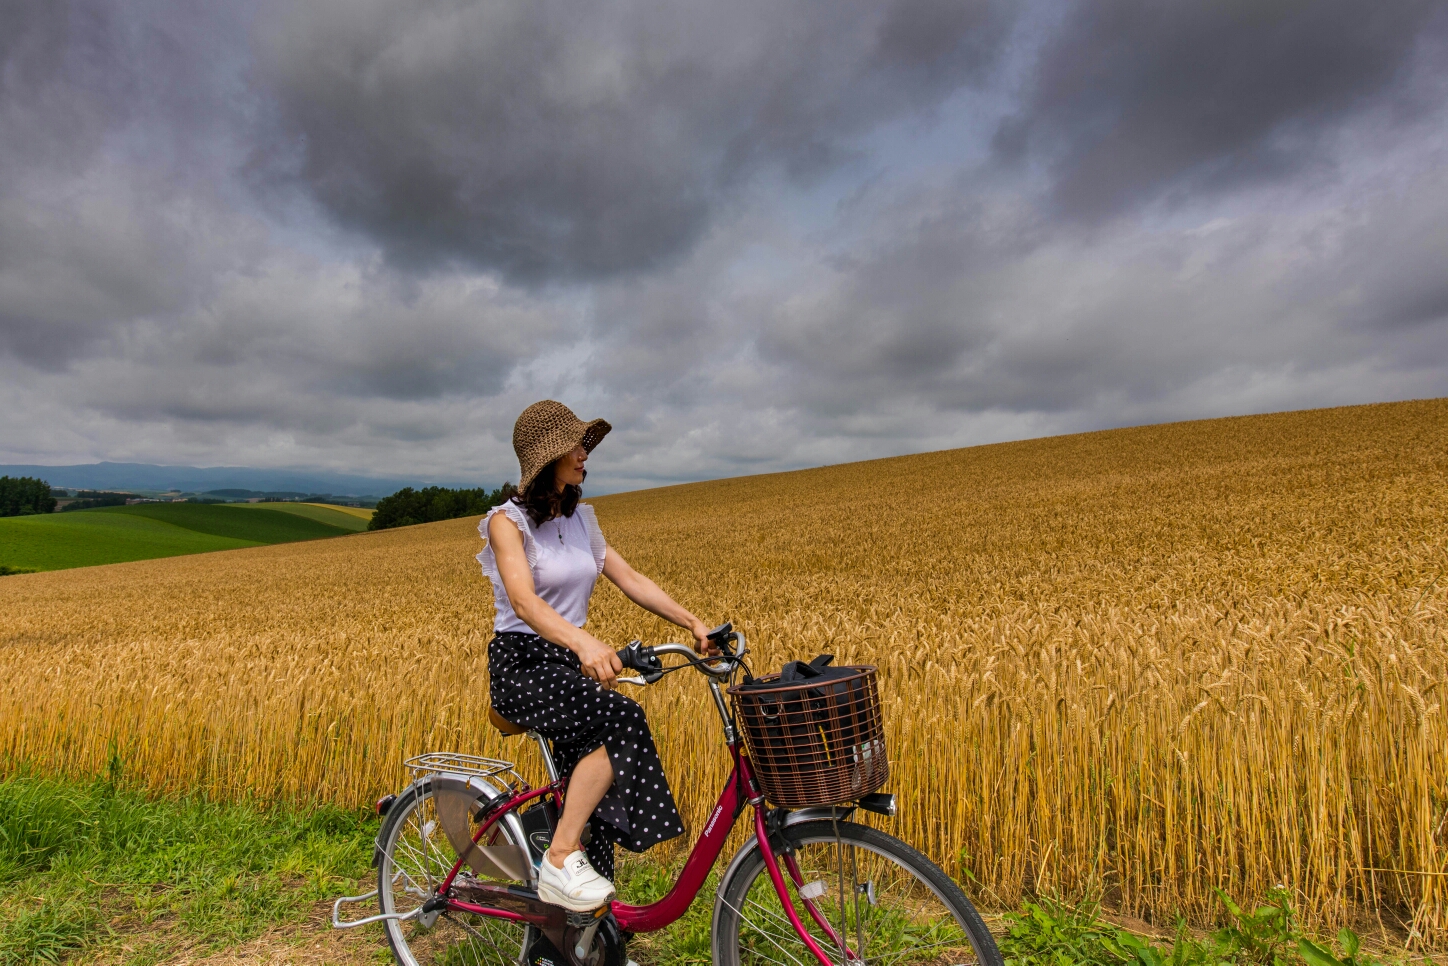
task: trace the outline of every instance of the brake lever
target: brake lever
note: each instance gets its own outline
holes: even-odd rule
[[[733,631],[732,622],[725,622],[707,633],[706,639],[721,650],[726,657],[730,656],[727,642],[733,639]]]

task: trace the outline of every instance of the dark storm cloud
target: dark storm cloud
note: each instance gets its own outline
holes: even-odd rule
[[[1005,5],[983,0],[848,0],[822,8],[807,0],[688,4],[667,0],[503,0],[488,3],[339,1],[279,7],[280,18],[262,32],[262,74],[272,86],[294,141],[276,145],[276,157],[299,156],[298,175],[336,219],[379,240],[398,263],[417,267],[459,261],[528,281],[596,278],[641,271],[683,254],[706,227],[731,186],[762,168],[777,167],[796,179],[817,176],[850,155],[850,138],[883,120],[928,109],[962,85],[981,80],[995,60],[1008,23]]]
[[[498,482],[514,472],[509,429],[523,405],[550,396],[617,427],[591,466],[591,491],[825,463],[1114,425],[1448,393],[1448,73],[1445,16],[1414,0],[1389,4],[1005,4],[926,0],[682,4],[651,0],[395,0],[183,4],[168,0],[0,3],[0,403],[6,461],[306,465]]]
[[[837,224],[810,243],[775,238],[778,271],[744,280],[707,269],[730,260],[706,246],[691,260],[642,284],[618,284],[599,306],[619,323],[599,349],[592,371],[608,386],[624,452],[599,460],[599,469],[642,483],[841,461],[987,440],[1207,416],[1438,395],[1448,388],[1448,308],[1441,253],[1448,249],[1448,167],[1425,162],[1433,150],[1402,143],[1400,157],[1378,156],[1377,171],[1303,206],[1282,199],[1223,218],[1208,205],[1182,224],[1145,227],[1123,220],[1084,236],[1058,230],[1026,194],[1002,188],[995,179],[960,175],[912,185],[879,185]],[[746,219],[709,242],[722,250],[768,234],[762,224]]]
[[[1439,167],[1355,186],[1305,212],[1275,207],[1187,227],[1121,225],[1084,238],[1048,230],[1031,207],[1010,196],[973,195],[958,183],[880,202],[870,249],[850,260],[836,260],[778,304],[756,339],[763,358],[781,370],[791,398],[819,415],[856,413],[863,400],[916,400],[934,411],[1082,414],[1106,405],[1169,419],[1180,395],[1188,396],[1228,374],[1301,383],[1355,365],[1379,371],[1362,382],[1335,387],[1387,398],[1438,370],[1448,358],[1448,275],[1441,270],[1448,243],[1448,175]]]
[[[107,11],[58,2],[19,2],[0,5],[0,112],[7,134],[2,148],[6,165],[43,164],[71,170],[97,148],[99,136],[109,124],[107,119],[126,112],[129,87],[115,43],[113,23]]]
[[[237,56],[212,40],[237,29],[229,16],[175,9],[156,19],[149,4],[22,2],[0,6],[0,348],[38,365],[57,367],[133,319],[164,320],[202,298],[215,272],[235,264],[251,240],[214,197],[226,174],[205,158],[206,145],[233,128],[239,116],[225,90],[234,81]]]
[[[447,272],[419,280],[361,261],[333,261],[279,247],[265,211],[249,205],[236,176],[267,118],[261,98],[247,86],[249,30],[242,6],[206,11],[144,3],[125,5],[33,2],[5,6],[0,13],[0,341],[0,349],[31,365],[59,372],[90,355],[123,360],[133,373],[151,367],[170,371],[167,379],[107,384],[113,412],[132,419],[251,420],[284,427],[297,421],[288,411],[319,412],[318,395],[413,400],[458,393],[495,394],[513,365],[561,330],[556,318],[493,284]]]
[[[109,18],[101,11],[74,8],[67,3],[20,3],[0,5],[0,345],[34,360],[56,358],[50,347],[54,338],[72,341],[84,337],[86,325],[111,306],[135,304],[138,293],[115,273],[95,264],[109,261],[111,245],[86,246],[75,231],[37,232],[35,222],[46,215],[34,197],[63,176],[80,174],[101,144],[113,116],[125,110],[125,82],[111,38]],[[48,243],[66,249],[80,248],[74,269],[37,250]],[[78,268],[80,277],[75,285],[61,285]],[[53,220],[75,222],[74,216],[67,212]],[[86,282],[107,276],[109,280],[93,287]],[[101,270],[87,271],[87,263]]]
[[[541,308],[520,293],[464,276],[435,273],[425,280],[411,280],[386,270],[361,271],[270,257],[220,283],[203,311],[179,320],[175,332],[136,331],[119,348],[127,363],[102,390],[114,411],[136,419],[243,420],[280,428],[314,425],[365,400],[402,403],[435,401],[448,397],[489,397],[500,392],[510,371],[550,342],[576,339],[565,314]],[[176,373],[164,386],[121,383],[122,372],[143,365]]]
[[[1302,171],[1329,165],[1327,144],[1350,116],[1375,107],[1407,118],[1433,107],[1440,93],[1412,90],[1415,69],[1441,80],[1448,11],[1434,0],[1401,0],[1366,4],[1348,0],[1290,0],[1283,2],[1176,3],[1159,0],[1084,0],[1073,5],[1042,49],[1021,110],[1001,124],[994,141],[998,157],[1007,164],[1035,158],[1044,161],[1053,180],[1052,197],[1058,210],[1074,218],[1099,219],[1164,197],[1179,202],[1257,182],[1286,180]]]

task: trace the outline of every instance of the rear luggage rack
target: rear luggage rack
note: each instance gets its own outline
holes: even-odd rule
[[[429,752],[406,760],[404,764],[414,782],[428,775],[441,773],[493,779],[503,776],[502,783],[510,785],[525,784],[521,776],[517,773],[513,762],[456,752]]]

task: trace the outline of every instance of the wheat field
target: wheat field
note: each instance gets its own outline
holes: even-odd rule
[[[1147,427],[991,446],[594,498],[610,544],[707,621],[732,620],[749,635],[758,672],[822,652],[881,667],[898,816],[887,827],[937,857],[986,908],[1010,906],[1034,891],[1102,895],[1108,907],[1168,926],[1178,913],[1203,924],[1220,916],[1214,888],[1249,901],[1284,883],[1314,926],[1364,925],[1421,949],[1448,946],[1448,731],[1443,708],[1448,646],[1448,399]],[[364,803],[399,784],[403,756],[443,748],[534,759],[484,727],[491,596],[475,562],[475,519],[335,539],[0,579],[0,762],[81,775],[115,768],[157,790]],[[642,695],[685,817],[696,832],[724,774],[716,724],[701,683],[682,673]],[[589,626],[607,641],[679,639],[601,581]]]

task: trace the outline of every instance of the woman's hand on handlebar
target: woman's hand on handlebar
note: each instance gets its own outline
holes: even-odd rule
[[[696,618],[689,629],[695,639],[694,649],[701,656],[715,655],[719,653],[718,647],[708,639],[710,628]]]
[[[623,666],[616,652],[597,640],[591,638],[575,649],[585,675],[597,681],[604,690],[611,690],[616,687],[618,674],[622,671]]]

